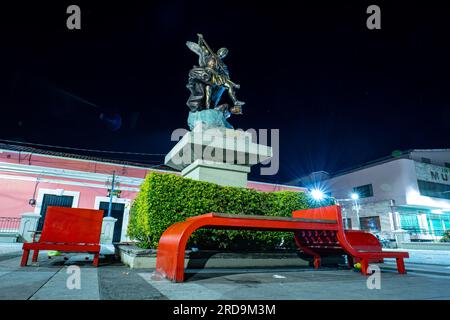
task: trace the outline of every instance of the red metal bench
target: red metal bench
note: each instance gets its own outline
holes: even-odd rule
[[[373,235],[367,232],[356,230],[344,230],[342,221],[341,208],[337,206],[326,207],[294,211],[292,217],[303,218],[335,219],[337,222],[334,230],[325,230],[320,228],[316,229],[308,227],[295,232],[295,240],[298,247],[304,252],[314,257],[314,264],[315,268],[319,268],[322,255],[323,256],[334,254],[346,254],[348,258],[348,263],[351,268],[354,262],[361,262],[361,273],[367,276],[369,263],[376,263],[383,262],[385,258],[396,258],[397,269],[400,274],[407,273],[404,264],[404,259],[409,257],[408,252],[390,251],[383,251],[379,240]]]
[[[38,256],[40,250],[55,250],[63,252],[85,252],[94,254],[93,266],[98,266],[100,247],[100,239],[103,217],[103,211],[99,210],[72,208],[50,206],[47,209],[46,216],[40,238],[37,242],[27,243],[23,243],[23,253],[21,263],[21,267],[26,266],[30,250],[34,250],[32,261],[36,263]]]
[[[295,211],[292,218],[288,217],[280,217],[210,213],[190,218],[183,222],[179,222],[172,225],[163,233],[159,241],[157,253],[156,273],[171,280],[178,282],[184,282],[184,263],[186,243],[193,232],[200,228],[241,229],[275,231],[290,231],[295,233],[296,242],[300,249],[314,257],[314,267],[319,269],[321,256],[332,254],[347,254],[350,262],[358,258],[362,263],[361,274],[367,274],[368,262],[380,262],[384,258],[397,258],[398,273],[406,273],[403,258],[409,257],[408,252],[386,252],[381,250],[381,245],[376,237],[363,231],[344,231],[342,224],[341,211],[339,205],[319,208]]]

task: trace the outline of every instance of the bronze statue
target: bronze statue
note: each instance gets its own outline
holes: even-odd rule
[[[192,112],[200,111],[212,108],[222,111],[227,119],[231,111],[232,114],[242,114],[242,107],[245,103],[236,99],[235,89],[240,89],[239,85],[234,83],[230,78],[227,66],[224,64],[223,59],[228,54],[228,50],[224,48],[219,49],[216,54],[206,42],[201,34],[198,34],[198,44],[187,40],[186,44],[188,48],[199,56],[198,66],[194,66],[189,73],[189,81],[186,87],[192,92],[187,103]],[[230,109],[227,103],[218,105],[224,91],[228,91],[228,95],[234,105]]]

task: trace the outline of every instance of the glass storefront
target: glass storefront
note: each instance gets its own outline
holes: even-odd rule
[[[418,215],[414,213],[401,213],[400,216],[400,220],[401,228],[405,230],[419,230],[420,228],[419,220],[418,219]]]
[[[450,213],[436,214],[432,214],[431,211],[427,212],[419,211],[414,211],[406,210],[400,212],[400,224],[402,229],[408,231],[411,235],[416,236],[424,235],[441,237],[444,234],[445,230],[450,229]],[[420,214],[426,214],[426,226],[421,226],[419,219]]]

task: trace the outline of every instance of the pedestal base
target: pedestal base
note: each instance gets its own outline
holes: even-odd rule
[[[195,161],[181,172],[183,177],[214,183],[225,186],[243,187],[243,188],[247,187],[247,176],[250,171],[250,167],[246,166],[208,161],[198,159]]]
[[[115,222],[118,220],[112,217],[104,217],[103,219],[101,236],[100,240],[101,244],[112,244],[113,240]]]
[[[33,240],[34,231],[37,231],[38,222],[41,217],[41,215],[37,213],[30,212],[26,213],[22,213],[21,218],[19,230],[19,235],[21,236],[21,240],[24,242],[32,242]]]
[[[248,132],[223,128],[217,128],[207,129],[202,125],[197,125],[192,132],[187,132],[165,157],[165,164],[173,168],[181,171],[183,177],[210,182],[226,186],[247,187],[247,176],[250,171],[250,166],[269,160],[272,156],[272,148],[265,145],[254,143],[252,140],[252,134]]]

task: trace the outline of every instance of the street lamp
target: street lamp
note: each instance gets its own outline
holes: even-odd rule
[[[359,230],[360,228],[360,221],[359,214],[360,206],[358,202],[359,198],[359,194],[354,192],[354,193],[351,194],[351,199],[353,200],[354,204],[354,208],[356,212],[356,217],[358,228]]]
[[[314,189],[312,189],[310,193],[312,197],[315,201],[319,201],[323,200],[325,196],[323,192],[320,190],[316,188]]]
[[[356,214],[356,220],[357,220],[356,224],[358,228],[359,229],[360,229],[360,225],[359,216],[360,206],[359,201],[358,201],[360,197],[358,193],[353,192],[353,193],[350,194],[350,198],[340,199],[336,199],[337,202],[353,202],[353,206],[352,209],[355,210]],[[347,218],[347,214],[344,209],[343,212],[343,217],[344,223],[346,230],[348,227]]]
[[[352,193],[351,196],[352,199],[356,201],[357,200],[359,199],[359,194],[355,193]]]

